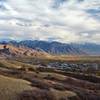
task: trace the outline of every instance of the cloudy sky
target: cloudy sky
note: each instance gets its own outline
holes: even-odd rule
[[[100,0],[0,0],[0,39],[4,39],[5,38],[17,40],[31,39],[36,40],[57,41],[68,43],[69,42],[89,42],[100,43]]]

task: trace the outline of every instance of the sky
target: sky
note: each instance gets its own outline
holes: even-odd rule
[[[38,40],[53,41],[57,41],[65,43],[71,43],[69,42],[80,43],[88,42],[99,43],[100,45],[100,0],[0,0],[0,39],[4,39],[21,40]]]

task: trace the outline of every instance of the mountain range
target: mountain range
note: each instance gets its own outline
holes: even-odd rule
[[[26,47],[39,51],[44,52],[55,55],[100,55],[100,46],[99,44],[91,43],[78,44],[76,43],[69,43],[68,45],[68,43],[52,42],[45,41],[31,40],[18,41],[20,42],[16,41],[12,41],[12,40],[7,41],[9,40],[5,41],[7,40],[3,41],[5,40],[1,41],[0,40],[0,44],[9,44],[19,47],[23,46]]]

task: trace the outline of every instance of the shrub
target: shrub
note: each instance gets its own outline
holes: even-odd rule
[[[67,90],[66,89],[63,85],[56,84],[55,83],[54,88],[61,91]]]
[[[21,100],[57,100],[51,92],[46,90],[34,90],[30,91],[25,91],[21,94],[20,99]]]
[[[0,62],[0,67],[6,67],[5,64],[4,64]]]

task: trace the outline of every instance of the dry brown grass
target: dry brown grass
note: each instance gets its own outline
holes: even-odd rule
[[[18,98],[19,96],[18,95],[22,92],[26,90],[30,90],[33,88],[30,86],[30,82],[24,80],[11,78],[0,75],[0,98],[3,98],[1,99],[0,100],[20,100]]]
[[[61,91],[51,88],[51,92],[53,93],[57,100],[65,99],[66,100],[68,98],[72,97],[76,97],[77,95],[77,94],[71,91],[66,91],[68,90],[62,91]]]
[[[35,89],[31,91],[24,91],[22,94],[21,92],[20,100],[57,100],[51,91],[43,90],[39,89]]]

